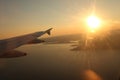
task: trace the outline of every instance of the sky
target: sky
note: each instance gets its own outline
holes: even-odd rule
[[[53,28],[53,35],[68,34],[77,33],[81,32],[84,28],[84,22],[83,22],[85,18],[86,17],[90,15],[92,7],[92,2],[93,4],[95,0],[0,0],[0,38],[5,38],[19,35],[26,34],[47,29],[51,27]],[[120,0],[96,0],[95,7],[96,7],[95,12],[96,10],[96,15],[98,15],[101,19],[111,21],[120,23],[119,22],[120,18],[119,13],[120,15]]]

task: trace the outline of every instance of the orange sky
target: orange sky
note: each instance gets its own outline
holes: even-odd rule
[[[0,37],[1,39],[4,38],[16,36],[30,33],[38,31],[45,30],[51,27],[53,28],[53,35],[58,35],[69,34],[80,33],[83,31],[84,33],[85,26],[84,19],[88,16],[90,15],[92,8],[91,2],[92,4],[95,0],[1,0],[0,3],[0,13],[1,11],[0,18]],[[96,11],[96,15],[103,20],[108,24],[113,26],[117,24],[117,28],[119,26],[120,20],[120,15],[119,17],[120,11],[118,10],[120,10],[119,6],[120,2],[119,0],[96,0],[96,4],[95,3]]]

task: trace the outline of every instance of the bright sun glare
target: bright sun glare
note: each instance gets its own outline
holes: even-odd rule
[[[89,16],[86,21],[87,21],[87,24],[90,30],[93,31],[100,26],[101,22],[101,20],[97,17],[93,15],[91,16]]]

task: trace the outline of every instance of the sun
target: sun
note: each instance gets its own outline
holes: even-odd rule
[[[101,24],[101,20],[96,16],[94,15],[92,15],[88,17],[86,21],[88,26],[91,31],[93,31],[98,28]]]

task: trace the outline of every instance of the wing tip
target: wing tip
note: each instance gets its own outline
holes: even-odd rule
[[[46,31],[48,35],[51,35],[51,30],[54,28],[51,28]]]

